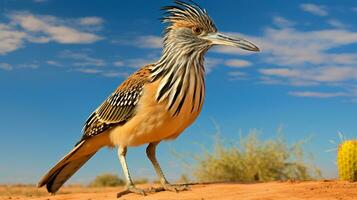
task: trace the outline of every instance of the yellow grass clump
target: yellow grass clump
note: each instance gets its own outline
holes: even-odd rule
[[[204,155],[194,156],[197,163],[193,170],[193,174],[198,181],[207,182],[260,182],[282,180],[309,180],[321,177],[320,170],[308,164],[304,158],[304,152],[302,146],[304,142],[298,142],[290,145],[281,137],[265,141],[261,141],[257,136],[257,131],[252,131],[245,137],[241,137],[238,144],[232,144],[228,145],[223,142],[220,136],[216,137],[215,144],[212,151],[205,150]]]

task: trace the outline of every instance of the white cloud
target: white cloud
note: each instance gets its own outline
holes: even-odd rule
[[[275,77],[267,76],[262,76],[258,79],[260,79],[259,83],[269,85],[280,85],[284,83],[279,79],[273,78]]]
[[[14,69],[13,68],[10,64],[6,63],[0,63],[0,70],[10,71]]]
[[[340,21],[336,19],[331,19],[326,22],[333,27],[341,29],[344,29],[348,27],[347,25]]]
[[[58,67],[62,67],[63,65],[57,61],[49,60],[45,62],[49,65],[50,65]]]
[[[223,63],[223,59],[208,57],[205,60],[205,70],[207,74],[211,72],[212,72],[212,70],[218,66]]]
[[[126,64],[122,61],[118,61],[120,60],[113,62],[113,65],[119,67],[123,66]]]
[[[126,65],[133,68],[140,68],[149,64],[155,63],[156,59],[144,58],[146,59],[138,58],[133,58],[135,59],[131,59],[125,60]]]
[[[60,53],[60,57],[64,58],[69,59],[75,60],[75,62],[71,64],[74,66],[94,66],[101,67],[106,65],[106,62],[103,60],[98,58],[94,58],[88,55],[87,53],[83,52],[74,52],[69,50],[65,50]]]
[[[344,51],[344,46],[357,44],[357,32],[341,28],[343,23],[339,24],[334,21],[330,21],[335,28],[317,30],[303,31],[289,27],[275,28],[267,27],[264,31],[261,37],[250,36],[239,33],[230,33],[230,34],[248,39],[259,46],[262,50],[256,57],[261,64],[274,66],[267,68],[257,70],[261,75],[258,79],[260,83],[267,84],[273,84],[288,85],[296,87],[300,87],[329,88],[337,91],[330,93],[307,91],[291,92],[290,95],[304,97],[318,97],[322,98],[335,97],[339,97],[352,98],[357,97],[357,92],[347,95],[351,89],[353,84],[357,83],[357,53],[353,51]],[[247,56],[236,50],[222,46],[216,53],[220,53],[236,55]]]
[[[70,26],[68,22],[66,24],[66,21],[53,16],[45,15],[35,15],[28,12],[16,12],[9,15],[9,16],[13,23],[15,23],[22,27],[29,35],[29,41],[42,43],[52,41],[65,44],[86,44],[95,42],[103,38],[93,33],[85,32]]]
[[[29,42],[34,43],[47,43],[51,41],[51,38],[46,36],[33,36],[28,34],[26,38]]]
[[[96,17],[82,17],[84,18],[79,18],[78,21],[80,25],[89,26],[98,26],[103,24],[104,20],[102,18]]]
[[[35,63],[24,63],[26,64],[21,64],[17,66],[20,68],[26,68],[33,69],[37,69],[41,66],[39,64]]]
[[[147,35],[143,36],[139,36],[134,38],[130,38],[117,40],[113,40],[112,43],[123,45],[129,45],[141,48],[158,49],[162,48],[163,46],[162,41],[163,43],[162,37],[157,36],[153,35]]]
[[[137,38],[136,42],[137,46],[144,48],[162,48],[162,39],[161,37],[149,35],[150,36],[141,36]]]
[[[287,78],[295,77],[299,77],[301,75],[301,71],[295,69],[283,68],[271,68],[269,69],[261,69],[260,72],[265,75],[272,76],[277,76]]]
[[[28,35],[24,32],[20,31],[17,30],[13,27],[9,25],[3,24],[0,23],[0,55],[4,55],[8,53],[16,50],[22,47],[23,47],[24,44],[23,39]]]
[[[326,7],[321,5],[311,4],[301,4],[300,7],[303,11],[310,13],[314,15],[321,16],[327,16],[329,14]]]
[[[316,81],[327,82],[335,82],[351,80],[357,80],[357,68],[355,67],[324,67],[322,68],[316,72],[316,74],[314,78]]]
[[[237,59],[230,59],[225,61],[225,65],[230,67],[237,68],[243,68],[251,66],[251,62],[245,60]]]
[[[289,92],[289,95],[293,96],[302,97],[320,98],[331,98],[345,96],[349,96],[349,94],[342,92],[322,92],[304,91],[292,91],[294,92]]]
[[[283,27],[291,27],[295,25],[295,22],[289,20],[283,17],[279,16],[275,16],[273,19],[273,23],[279,27],[285,28]]]
[[[97,66],[99,67],[104,66],[106,65],[104,60],[100,59],[93,58],[89,57],[83,57],[83,60],[79,59],[77,59],[82,61],[75,62],[71,65],[76,66]],[[73,58],[76,59],[78,58]],[[79,53],[78,55],[80,55]]]
[[[110,78],[125,78],[129,76],[129,73],[125,72],[110,71],[101,69],[85,68],[77,68],[79,69],[69,70],[71,71],[75,71],[86,74],[97,75]]]
[[[74,19],[63,19],[48,15],[35,15],[29,12],[13,12],[7,15],[10,20],[7,24],[4,23],[0,23],[0,56],[14,51],[25,46],[26,42],[35,43],[42,43],[55,42],[63,44],[86,44],[93,43],[104,38],[95,34],[90,31],[84,29],[92,29],[85,26],[82,27],[80,23],[83,23],[89,25],[98,25],[102,22],[101,18],[93,17]]]
[[[329,50],[343,46],[357,43],[357,32],[347,31],[349,30],[334,29],[330,29],[311,31],[301,31],[291,28],[273,29],[275,28],[265,28],[263,36],[259,37],[249,36],[238,33],[230,33],[230,35],[240,36],[249,40],[258,45],[261,49],[259,56],[264,62],[281,66],[295,66],[299,67],[309,65],[336,65],[357,64],[357,60],[356,53],[330,53]],[[214,51],[218,53],[243,55],[239,49],[234,50],[226,47],[221,47],[221,49]]]
[[[262,69],[258,71],[265,76],[273,76],[281,78],[297,80],[304,81],[310,81],[315,82],[326,83],[341,82],[351,80],[357,80],[357,67],[349,67],[345,66],[343,67],[328,67],[306,68],[291,69],[287,68],[278,68]]]
[[[95,69],[83,68],[79,68],[81,69],[76,69],[76,71],[81,72],[87,74],[98,74],[102,72],[102,70]]]
[[[247,74],[243,72],[237,71],[231,71],[229,72],[228,73],[229,79],[232,80],[246,80],[247,78]]]
[[[125,72],[118,72],[108,71],[110,72],[106,72],[102,73],[102,76],[112,78],[119,78],[117,77],[125,78],[129,76],[129,73]]]

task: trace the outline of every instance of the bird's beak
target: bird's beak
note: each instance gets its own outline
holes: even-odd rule
[[[227,36],[221,33],[217,32],[218,33],[213,33],[208,35],[203,38],[210,41],[215,45],[224,45],[236,47],[246,50],[251,51],[260,51],[260,50],[257,46],[250,42],[244,39],[240,38],[235,38]]]

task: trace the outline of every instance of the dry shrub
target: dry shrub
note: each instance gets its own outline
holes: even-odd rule
[[[111,174],[104,174],[96,177],[89,185],[89,186],[94,187],[111,187],[120,186],[125,184],[124,180],[120,179],[117,175]]]
[[[257,137],[257,131],[252,131],[245,137],[242,136],[238,144],[225,144],[219,135],[215,138],[215,144],[212,151],[205,150],[204,155],[194,156],[197,163],[193,170],[193,174],[199,181],[206,182],[213,182],[217,181],[230,182],[248,182],[286,180],[309,180],[317,178],[321,178],[320,170],[307,163],[304,158],[304,152],[302,146],[305,142],[297,142],[289,146],[282,136],[270,140],[262,141]]]
[[[133,180],[134,182],[134,184],[145,184],[149,182],[150,181],[146,178],[141,178]]]

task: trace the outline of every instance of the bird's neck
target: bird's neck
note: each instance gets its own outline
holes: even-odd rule
[[[173,47],[175,46],[165,46],[163,53],[159,61],[154,64],[152,68],[151,79],[153,82],[160,81],[158,90],[156,94],[156,100],[159,102],[167,101],[167,109],[170,110],[173,115],[178,115],[185,101],[190,100],[192,104],[192,108],[191,112],[198,111],[200,110],[203,103],[203,99],[205,94],[205,83],[204,76],[205,72],[204,65],[204,55],[207,50],[200,50],[202,51]]]

